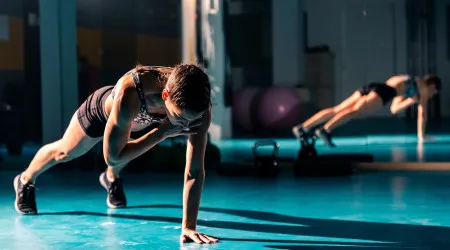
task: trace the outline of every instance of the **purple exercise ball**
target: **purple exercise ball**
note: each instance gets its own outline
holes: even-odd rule
[[[261,92],[261,88],[252,87],[248,87],[250,88],[245,88],[234,93],[233,102],[232,113],[233,121],[242,128],[247,131],[251,131],[255,128],[251,118],[255,115],[254,104],[256,100],[256,96]]]
[[[302,114],[301,107],[302,102],[297,90],[292,87],[284,87],[278,86],[269,88],[261,94],[258,107],[258,117],[261,127],[268,129],[288,129],[300,122]]]

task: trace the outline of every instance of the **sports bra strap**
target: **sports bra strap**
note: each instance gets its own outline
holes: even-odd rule
[[[134,71],[131,72],[132,75],[135,87],[136,90],[141,104],[140,107],[140,112],[144,114],[148,114],[147,106],[145,96],[143,89],[142,84],[139,77],[138,73]]]

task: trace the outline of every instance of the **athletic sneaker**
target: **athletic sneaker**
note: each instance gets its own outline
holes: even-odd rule
[[[331,147],[336,147],[334,143],[332,142],[332,138],[331,134],[327,132],[324,128],[319,128],[321,129],[316,129],[315,132],[316,136],[320,138],[324,143]]]
[[[302,140],[306,139],[307,135],[307,134],[303,127],[301,126],[294,126],[292,129],[292,131],[295,136],[298,140]]]
[[[15,206],[16,211],[20,214],[26,215],[30,215],[37,214],[37,208],[35,194],[35,187],[33,183],[22,184],[21,180],[21,175],[19,175],[15,177],[13,185],[16,193]]]
[[[113,182],[110,182],[107,177],[106,172],[104,172],[100,175],[99,180],[101,185],[106,189],[108,193],[106,201],[108,207],[111,208],[117,208],[126,207],[127,203],[126,197],[123,188],[122,180],[120,178],[116,178]]]

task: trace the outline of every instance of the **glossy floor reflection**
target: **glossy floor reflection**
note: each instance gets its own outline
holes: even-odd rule
[[[130,207],[126,209],[114,210],[107,209],[105,203],[105,193],[97,182],[97,175],[92,173],[49,173],[39,178],[37,194],[40,216],[21,216],[16,214],[13,207],[14,194],[12,187],[13,172],[1,172],[0,193],[0,249],[209,249],[450,249],[450,222],[449,207],[450,173],[378,173],[362,174],[347,178],[298,179],[286,174],[275,180],[265,180],[246,178],[224,178],[212,174],[208,176],[205,186],[198,226],[198,230],[223,239],[219,244],[204,246],[189,244],[180,245],[178,241],[181,217],[181,196],[182,176],[152,174],[140,175],[129,174],[125,176],[125,185]]]
[[[450,135],[432,135],[432,140],[421,144],[417,143],[417,137],[414,135],[377,135],[375,136],[353,137],[339,137],[335,138],[336,148],[331,148],[325,145],[320,141],[316,141],[316,147],[319,154],[361,153],[369,153],[374,155],[375,161],[382,162],[450,162],[450,155],[449,151],[450,145]],[[215,141],[214,143],[221,148],[223,159],[232,159],[236,161],[244,160],[252,157],[252,146],[256,140],[238,139],[229,140]],[[296,158],[301,145],[295,139],[275,139],[278,143],[280,148],[279,155],[282,158]],[[261,153],[270,153],[271,147],[263,147]]]

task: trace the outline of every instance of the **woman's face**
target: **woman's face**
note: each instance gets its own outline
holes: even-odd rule
[[[438,90],[437,90],[435,85],[431,85],[429,86],[428,87],[428,92],[432,95],[429,97],[431,97],[437,94],[438,92]]]
[[[201,119],[204,112],[192,112],[187,110],[183,110],[177,107],[170,99],[171,98],[167,98],[165,101],[166,113],[169,120],[172,124],[178,126],[187,127],[191,124]]]

